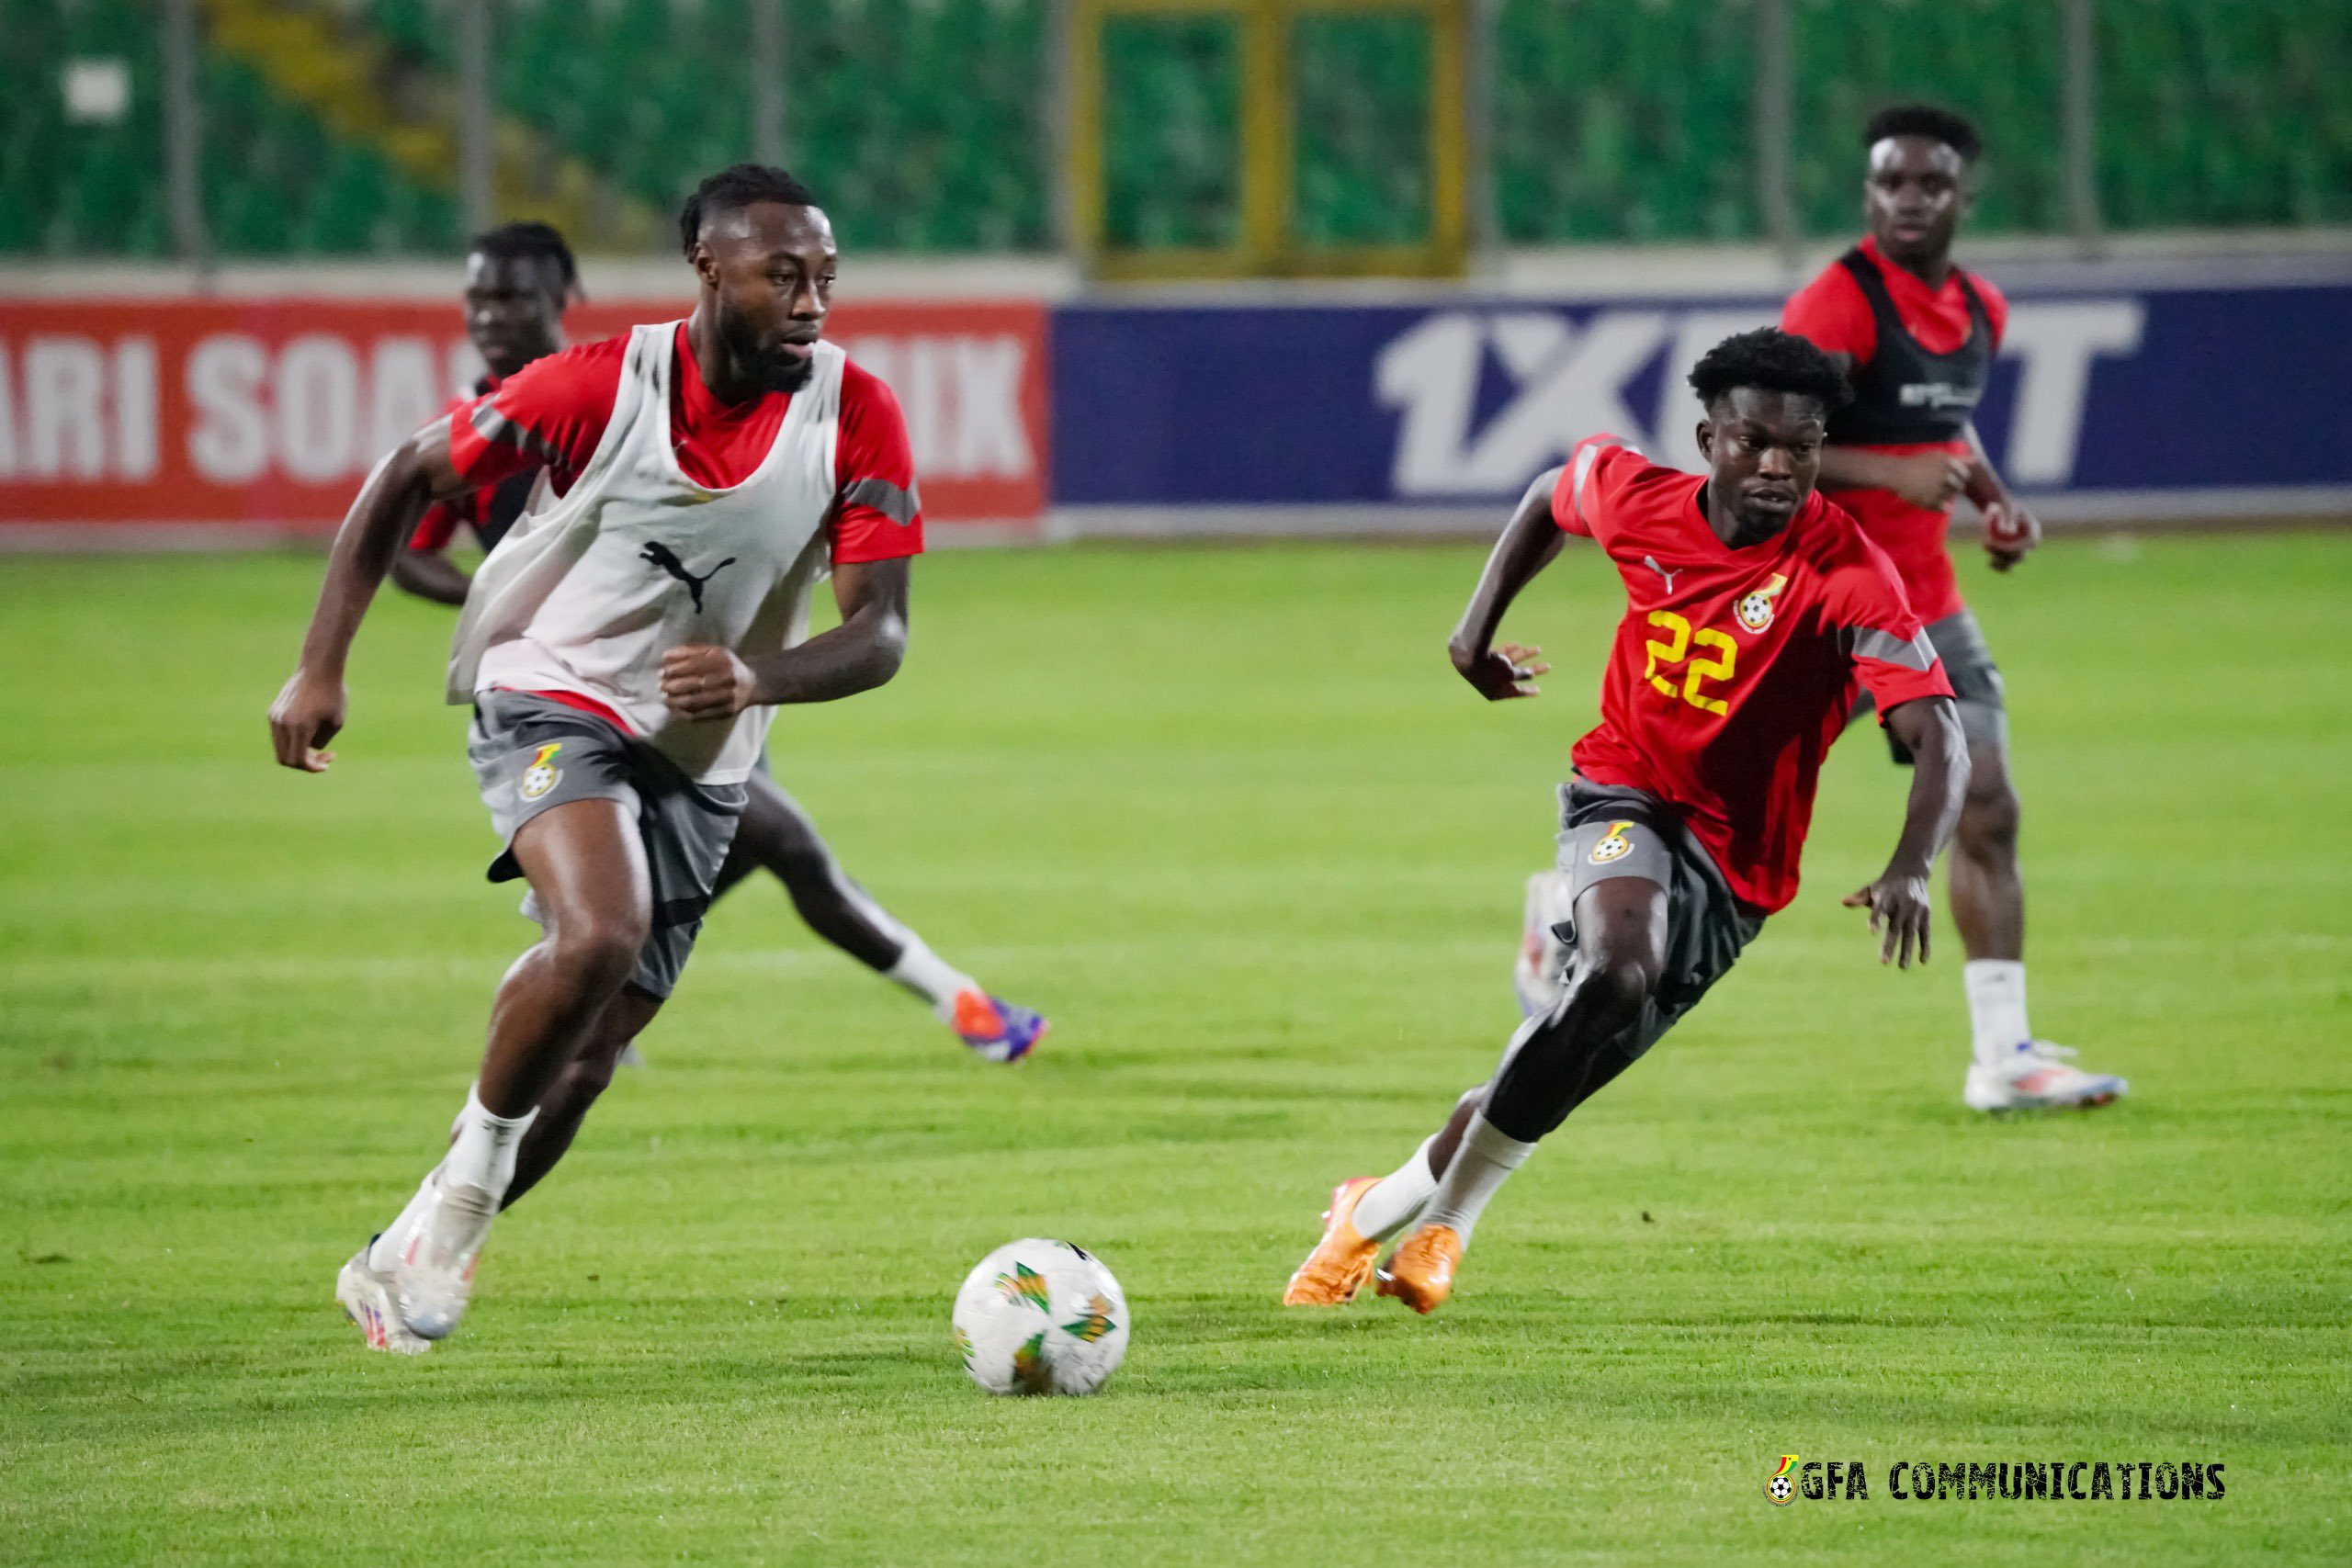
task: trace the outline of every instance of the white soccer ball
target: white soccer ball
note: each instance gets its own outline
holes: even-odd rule
[[[957,1293],[953,1313],[953,1338],[968,1375],[985,1391],[1001,1394],[1084,1394],[1096,1391],[1123,1361],[1130,1328],[1124,1293],[1110,1270],[1088,1252],[1067,1242],[1029,1237],[1000,1247],[974,1267]]]

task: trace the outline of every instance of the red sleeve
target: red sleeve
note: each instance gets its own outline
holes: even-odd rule
[[[1593,435],[1577,444],[1555,483],[1552,499],[1552,518],[1564,532],[1595,538],[1594,523],[1601,506],[1613,495],[1624,476],[1636,470],[1646,463],[1637,447],[1618,435],[1605,434]]]
[[[899,400],[886,383],[853,362],[844,365],[836,456],[837,504],[831,526],[832,561],[838,566],[921,555],[924,547],[923,522],[907,429]]]
[[[2002,291],[1989,280],[1977,274],[1969,273],[1969,279],[1984,307],[1996,352],[2005,340],[2009,304]]]
[[[408,548],[418,551],[434,551],[446,548],[453,542],[457,529],[463,520],[451,502],[436,502],[427,509],[412,533]]]
[[[1922,698],[1954,695],[1947,675],[1918,618],[1907,602],[1890,558],[1857,531],[1852,537],[1853,552],[1832,570],[1827,587],[1831,619],[1839,626],[1862,685],[1873,700],[1881,725],[1894,706]]]
[[[1842,265],[1834,263],[1785,303],[1781,324],[1783,331],[1805,337],[1825,353],[1849,355],[1857,367],[1868,363],[1875,350],[1875,318],[1860,287]]]
[[[532,363],[488,394],[461,404],[451,415],[450,458],[459,475],[477,486],[489,485],[532,468],[552,468],[558,491],[568,488],[592,458],[616,405],[628,338],[625,336],[571,348]]]
[[[469,494],[449,502],[435,502],[428,508],[412,533],[408,547],[420,551],[435,551],[447,548],[454,540],[458,528],[469,519],[463,513],[472,499]],[[459,396],[451,400],[442,410],[444,416],[456,416],[474,401],[472,396]],[[453,439],[458,423],[453,417],[452,430]]]

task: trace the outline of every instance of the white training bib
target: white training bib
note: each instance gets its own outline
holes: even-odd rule
[[[754,706],[731,720],[689,721],[669,712],[659,693],[662,656],[673,647],[700,643],[725,646],[746,657],[767,655],[805,638],[811,591],[831,569],[824,523],[833,508],[843,353],[831,343],[817,343],[812,376],[792,399],[769,452],[743,483],[718,491],[696,484],[681,470],[673,453],[670,412],[677,321],[632,329],[613,413],[591,461],[566,495],[519,522],[477,571],[457,629],[447,691],[460,705],[485,690],[563,691],[592,698],[622,714],[636,733],[704,784],[738,783],[751,772],[763,746],[774,709]]]

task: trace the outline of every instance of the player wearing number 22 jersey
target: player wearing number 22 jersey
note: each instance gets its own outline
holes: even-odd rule
[[[1603,675],[1600,723],[1573,746],[1574,776],[1562,788],[1558,861],[1569,897],[1554,930],[1564,957],[1555,999],[1524,1020],[1489,1081],[1459,1099],[1450,1120],[1390,1176],[1343,1181],[1326,1213],[1325,1234],[1283,1292],[1286,1305],[1340,1305],[1372,1277],[1382,1242],[1404,1235],[1378,1275],[1380,1292],[1426,1314],[1446,1300],[1478,1213],[1538,1141],[1653,1045],[1727,972],[1766,918],[1793,898],[1820,764],[1862,691],[1918,761],[1902,833],[1883,873],[1846,902],[1869,908],[1884,962],[1927,956],[1928,871],[1958,813],[1967,766],[1950,683],[1885,556],[1815,490],[1828,415],[1849,394],[1836,365],[1803,339],[1771,329],[1731,337],[1702,358],[1690,376],[1707,414],[1697,434],[1710,469],[1704,477],[1661,467],[1616,437],[1590,438],[1531,489],[1495,548],[1449,648],[1458,672],[1490,701],[1536,695],[1537,649],[1493,640],[1509,604],[1574,534],[1595,541],[1623,579],[1628,601]]]
[[[1740,549],[1724,546],[1702,520],[1704,479],[1657,465],[1614,436],[1584,442],[1562,471],[1552,509],[1560,529],[1598,542],[1623,579],[1629,607],[1616,633],[1602,685],[1602,722],[1572,748],[1577,773],[1591,784],[1640,791],[1667,806],[1713,860],[1737,900],[1765,914],[1791,901],[1822,760],[1845,726],[1858,682],[1883,712],[1907,701],[1952,694],[1885,557],[1844,512],[1814,492],[1777,536]]]

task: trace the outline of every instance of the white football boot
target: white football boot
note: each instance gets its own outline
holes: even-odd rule
[[[431,1342],[411,1332],[398,1313],[390,1272],[373,1268],[368,1261],[372,1240],[342,1267],[336,1281],[336,1298],[352,1322],[360,1328],[370,1349],[412,1356],[430,1350]]]
[[[1513,964],[1513,987],[1523,1018],[1547,1012],[1557,1001],[1569,952],[1552,928],[1570,919],[1573,908],[1572,886],[1567,874],[1547,869],[1529,876],[1526,886],[1522,939]]]
[[[1995,1064],[1973,1062],[1966,1076],[1962,1100],[1970,1109],[1982,1111],[2052,1108],[2086,1108],[2108,1104],[2128,1092],[2128,1081],[2119,1076],[2087,1073],[2071,1065],[2076,1053],[2069,1048],[2035,1039],[2020,1043],[2007,1057]]]
[[[428,1179],[427,1203],[396,1258],[390,1272],[398,1314],[410,1332],[425,1341],[440,1340],[454,1331],[468,1304],[476,1261],[499,1207],[498,1199],[482,1187],[447,1183],[438,1168]]]

